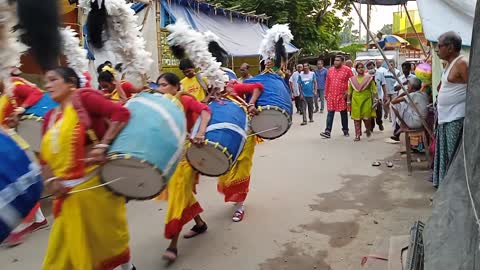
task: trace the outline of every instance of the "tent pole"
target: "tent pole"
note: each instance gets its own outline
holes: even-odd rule
[[[157,43],[158,63],[158,67],[160,74],[162,70],[162,59],[163,59],[161,34],[161,10],[160,1],[156,0],[155,3],[156,23],[157,39]]]
[[[361,43],[362,35],[361,31],[362,29],[362,25],[359,20],[359,40]],[[360,12],[359,16],[361,16],[361,3],[358,3],[358,7],[360,11],[358,12]],[[368,36],[368,33],[367,34]]]
[[[370,29],[371,21],[371,4],[367,4],[367,29]],[[370,42],[369,33],[368,35],[369,30],[367,30],[366,37],[366,44],[368,49],[368,45]]]
[[[418,108],[413,101],[408,91],[403,84],[395,72],[393,68],[389,65],[388,64],[388,68],[395,78],[397,82],[405,93],[416,113],[420,116],[422,115],[419,110]],[[369,30],[371,29],[367,29],[367,33],[371,36],[370,37],[375,43],[385,62],[388,63],[388,60],[383,50],[375,39],[373,33]],[[357,13],[359,17],[360,22],[366,27],[367,27],[366,23],[356,5],[352,2],[352,5]],[[432,132],[429,128],[425,120],[421,116],[422,124],[429,135],[430,137],[434,137]]]
[[[415,27],[408,11],[407,6],[405,3],[404,5],[403,5],[408,19],[411,26],[419,42],[424,55],[427,59],[428,56],[423,45],[419,35],[415,28]]]

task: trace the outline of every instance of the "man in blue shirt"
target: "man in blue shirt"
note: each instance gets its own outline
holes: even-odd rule
[[[301,125],[307,125],[307,119],[306,112],[308,107],[308,114],[310,122],[314,122],[313,117],[313,103],[314,97],[317,92],[317,84],[314,72],[310,72],[310,67],[308,63],[303,64],[303,72],[299,74],[298,83],[299,85],[300,95],[303,105],[302,104],[303,116],[303,121]]]
[[[320,100],[321,105],[320,109],[320,113],[323,113],[325,104],[325,99],[324,95],[325,91],[325,86],[326,78],[328,71],[324,66],[324,64],[323,60],[318,60],[317,65],[318,69],[314,71],[317,83],[317,89],[318,93],[314,99],[315,104],[315,108],[314,113],[318,112],[319,108],[318,99]]]

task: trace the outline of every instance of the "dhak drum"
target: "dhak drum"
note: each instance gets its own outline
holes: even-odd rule
[[[43,184],[42,184],[40,167],[29,158],[26,152],[21,149],[19,145],[8,135],[0,130],[0,224],[0,243],[6,238],[14,228],[16,228],[35,206],[41,196]]]
[[[17,129],[18,134],[27,141],[30,145],[31,150],[38,153],[40,150],[41,141],[42,137],[42,123],[44,119],[45,114],[50,110],[56,107],[58,104],[50,98],[49,94],[44,94],[42,98],[35,104],[26,110],[22,117]]]
[[[244,108],[238,102],[228,99],[217,101],[213,101],[208,105],[212,113],[210,121],[206,130],[206,139],[205,144],[200,147],[192,144],[187,150],[186,157],[191,166],[202,174],[214,177],[223,175],[230,169],[235,162],[242,151],[247,138],[248,126],[248,116]],[[200,120],[198,120],[192,131],[192,138],[198,131]]]
[[[288,131],[292,123],[292,105],[290,91],[283,78],[274,73],[265,73],[246,80],[245,83],[261,83],[265,86],[263,92],[257,100],[256,104],[259,114],[253,117],[250,122],[250,126],[253,132],[259,137],[272,140],[280,137]]]
[[[140,200],[147,200],[155,197],[163,191],[174,171],[182,155],[186,136],[186,121],[182,105],[173,96],[156,93],[142,92],[129,100],[125,106],[131,111],[131,116],[127,125],[121,132],[110,147],[108,154],[108,162],[101,168],[102,182],[109,183],[107,187],[113,192],[131,199]]]

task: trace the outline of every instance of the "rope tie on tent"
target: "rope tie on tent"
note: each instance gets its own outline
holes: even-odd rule
[[[468,174],[467,161],[465,149],[465,128],[463,128],[462,135],[462,146],[464,162],[465,178],[470,201],[471,202],[472,208],[476,222],[477,226],[478,226],[477,231],[480,237],[480,219],[478,214],[473,196],[470,185],[469,175]],[[480,243],[479,245],[479,251],[480,249]]]

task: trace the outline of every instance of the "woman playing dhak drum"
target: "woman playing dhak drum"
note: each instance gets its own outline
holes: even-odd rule
[[[187,223],[194,219],[196,223],[189,234],[185,235],[185,238],[190,238],[207,231],[207,225],[199,215],[203,210],[194,195],[195,186],[198,182],[199,174],[190,165],[184,157],[179,163],[167,186],[168,198],[168,208],[166,218],[165,237],[172,240],[164,255],[165,260],[174,261],[177,256],[177,244],[182,227]],[[161,93],[175,95],[182,103],[187,121],[187,130],[190,131],[198,118],[200,118],[200,127],[198,133],[190,140],[195,144],[200,145],[204,144],[207,125],[210,120],[210,110],[207,105],[201,103],[189,94],[180,92],[180,80],[175,74],[169,73],[163,73],[157,80],[158,89]]]
[[[105,65],[102,69],[98,76],[98,82],[101,88],[104,92],[107,97],[116,102],[125,103],[134,93],[138,92],[132,84],[126,81],[117,81],[115,77],[116,73],[114,69],[107,65]]]
[[[233,221],[236,222],[242,221],[245,213],[244,202],[248,194],[250,182],[251,170],[253,163],[253,156],[257,139],[256,135],[250,134],[247,139],[246,143],[236,162],[230,170],[224,175],[219,177],[217,187],[218,191],[224,195],[224,202],[236,202],[236,208],[233,215]],[[245,99],[247,95],[250,96],[250,100],[247,106],[248,114],[253,115],[258,114],[255,104],[263,90],[263,85],[260,83],[236,83],[231,81],[227,85],[226,89],[228,94],[235,96],[238,98]]]
[[[220,46],[211,46],[203,34],[192,29],[187,23],[182,20],[178,20],[175,24],[172,24],[167,27],[170,32],[168,39],[173,52],[178,59],[190,59],[195,66],[199,68],[202,75],[207,78],[209,89],[208,98],[215,96],[225,88],[228,78],[221,69],[221,61],[214,59],[215,53],[207,49]],[[248,190],[254,146],[256,142],[255,136],[250,136],[245,144],[243,151],[239,153],[238,160],[226,175],[219,178],[218,190],[225,194],[225,201],[231,201],[239,203],[234,215],[234,221],[241,221],[244,211],[243,206]],[[242,95],[246,92],[252,92],[251,104],[254,104],[264,86],[257,85],[253,86],[245,84],[240,84],[234,88]],[[204,232],[207,226],[202,227],[202,221],[200,224],[193,227],[187,237],[192,237]],[[246,111],[256,112],[255,106],[248,106],[244,105],[244,115],[246,118]],[[166,259],[172,260],[176,258],[176,254],[167,250]],[[226,94],[233,94],[234,87],[227,87],[231,91]],[[191,195],[191,189],[184,191]],[[237,104],[246,104],[243,100]],[[202,101],[199,97],[196,101]],[[241,99],[239,97],[231,99]],[[245,87],[249,88],[247,91]]]
[[[33,84],[29,82],[22,78],[16,77],[12,77],[11,82],[13,85],[13,90],[12,92],[13,96],[9,96],[4,92],[5,88],[4,84],[0,80],[0,123],[5,126],[14,127],[16,122],[18,122],[18,117],[25,112],[28,108],[32,106],[36,103],[41,99],[43,94],[41,90]]]
[[[130,262],[129,239],[126,216],[125,199],[110,192],[103,187],[72,194],[68,193],[100,185],[97,166],[105,160],[105,154],[109,145],[128,122],[130,115],[127,109],[104,98],[96,89],[79,89],[79,77],[72,68],[57,68],[47,72],[47,88],[52,98],[61,105],[47,114],[44,124],[44,134],[40,154],[42,163],[47,174],[54,176],[45,181],[46,188],[55,196],[53,211],[55,218],[50,235],[49,243],[43,266],[45,270],[75,269],[80,270],[103,269],[113,269],[121,265],[123,269],[134,269]],[[105,120],[110,120],[108,127]]]
[[[57,61],[60,54],[60,34],[57,30],[59,25],[58,6],[57,0],[34,1],[27,1],[1,0],[0,5],[0,46],[2,50],[0,57],[0,79],[2,86],[0,92],[0,124],[7,128],[12,128],[18,125],[19,116],[28,108],[37,103],[41,96],[41,92],[32,84],[21,78],[9,78],[18,74],[11,74],[11,68],[20,66],[20,56],[29,48],[30,53],[41,68],[47,68]],[[24,235],[46,225],[46,221],[37,204],[21,225],[15,229],[6,242],[9,246],[20,244]],[[24,142],[17,134],[9,131],[9,136],[18,142],[22,141],[19,145],[24,149],[30,148],[28,143]],[[2,157],[1,164],[7,165],[8,157]],[[34,219],[32,224],[30,216]],[[16,169],[21,169],[19,165]]]

